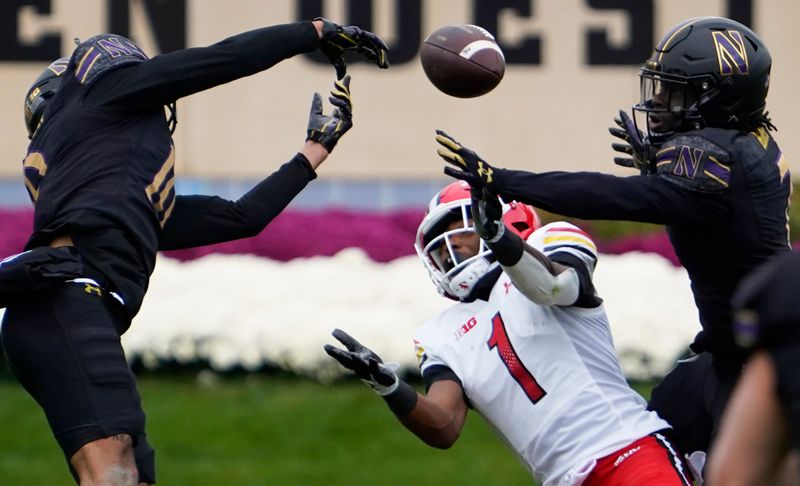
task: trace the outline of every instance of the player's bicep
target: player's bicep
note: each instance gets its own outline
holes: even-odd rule
[[[427,392],[427,398],[438,406],[454,415],[454,420],[458,424],[459,430],[464,421],[468,407],[464,395],[463,389],[460,383],[453,380],[444,379],[433,382]]]
[[[411,413],[398,418],[405,426],[426,443],[436,448],[448,448],[456,442],[464,425],[468,408],[460,381],[442,378],[437,380],[432,383],[426,395],[419,395],[415,406]]]

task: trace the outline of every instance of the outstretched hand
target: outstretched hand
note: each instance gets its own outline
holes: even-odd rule
[[[388,46],[375,34],[355,26],[342,26],[324,18],[319,17],[314,20],[322,21],[322,34],[319,47],[336,69],[337,78],[342,79],[346,73],[346,64],[343,58],[344,51],[354,51],[383,69],[389,68],[388,55]]]
[[[346,350],[327,344],[323,347],[326,353],[336,360],[343,366],[351,370],[366,384],[382,396],[390,394],[398,387],[399,381],[393,369],[388,365],[383,363],[382,359],[372,351],[361,344],[348,334],[340,329],[335,329],[332,334],[335,338],[345,346]]]
[[[490,243],[494,243],[500,239],[504,233],[505,226],[502,219],[503,213],[502,205],[498,196],[490,191],[487,187],[479,189],[477,188],[471,188],[472,210],[472,216],[476,231],[482,239]]]
[[[639,131],[634,122],[625,111],[620,110],[618,118],[613,119],[619,128],[614,127],[608,128],[611,135],[620,139],[626,143],[612,143],[612,150],[629,155],[631,157],[615,157],[614,162],[618,165],[625,167],[638,168],[643,175],[651,171],[650,162],[654,155],[654,150],[647,141],[645,136]]]
[[[320,93],[314,93],[308,124],[306,140],[310,140],[323,144],[329,153],[330,153],[344,134],[352,127],[352,103],[349,86],[351,78],[348,74],[343,79],[335,81],[335,86],[329,98],[330,103],[337,108],[329,115],[324,115],[323,110],[323,103]]]
[[[460,144],[454,139],[441,130],[436,130],[436,140],[441,146],[437,151],[438,155],[455,167],[445,166],[444,173],[452,177],[466,181],[474,188],[486,188],[495,193],[494,169],[476,153]]]

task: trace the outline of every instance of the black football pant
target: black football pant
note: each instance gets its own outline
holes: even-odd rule
[[[718,431],[723,412],[738,378],[739,371],[719,366],[708,352],[702,352],[678,363],[653,390],[648,408],[655,411],[674,428],[669,435],[673,444],[684,454],[700,451],[708,452],[712,442]]]
[[[8,307],[2,323],[2,342],[9,366],[26,391],[37,401],[44,411],[51,429],[68,462],[77,450],[89,442],[123,433],[132,436],[140,482],[155,482],[154,452],[146,440],[145,419],[133,374],[126,361],[120,341],[120,333],[128,327],[129,321],[121,305],[95,286],[82,283],[63,283],[50,290],[31,294]]]

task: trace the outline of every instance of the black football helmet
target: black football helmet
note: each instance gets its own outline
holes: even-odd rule
[[[634,111],[645,115],[648,132],[653,142],[674,132],[705,127],[742,127],[744,122],[764,117],[772,61],[771,56],[763,42],[751,29],[731,19],[719,17],[700,17],[683,21],[666,33],[657,44],[652,55],[641,68],[640,75],[641,94],[640,103],[634,106]]]
[[[68,57],[62,57],[49,65],[37,78],[25,96],[24,105],[24,110],[25,122],[29,139],[32,138],[42,119],[48,99],[52,97],[59,89],[61,81],[61,75],[67,68],[70,58]]]

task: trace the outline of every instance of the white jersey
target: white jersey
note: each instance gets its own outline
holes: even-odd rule
[[[493,287],[489,300],[456,304],[416,329],[415,343],[423,374],[433,366],[444,366],[452,370],[460,380],[470,405],[488,420],[527,465],[538,482],[543,485],[578,484],[594,465],[594,460],[608,455],[649,434],[670,427],[656,413],[647,411],[644,399],[628,386],[617,360],[606,314],[602,305],[592,308],[541,306],[533,303],[515,288],[504,272]],[[528,243],[549,255],[565,251],[584,260],[591,275],[596,257],[594,245],[587,235],[571,224],[560,222],[542,227],[529,237]]]

